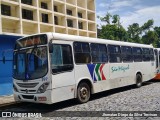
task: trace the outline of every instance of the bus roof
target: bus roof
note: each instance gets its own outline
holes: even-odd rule
[[[86,42],[95,43],[106,44],[110,44],[124,46],[129,46],[149,48],[154,48],[152,47],[154,46],[150,45],[135,43],[120,41],[118,41],[106,39],[94,38],[79,36],[65,34],[57,33],[50,32],[46,32],[46,33],[35,34],[23,37],[23,38],[18,39],[18,40],[22,39],[26,37],[37,35],[39,35],[46,34],[49,38],[53,38],[54,40],[58,40],[71,41]],[[48,41],[49,42],[51,39],[48,40]]]
[[[104,39],[96,38],[92,38],[80,36],[71,35],[56,33],[52,33],[54,39],[56,40],[60,40],[73,41],[77,41],[86,42],[95,43],[110,44],[118,45],[123,46],[127,46],[142,47],[146,47],[153,48],[153,46],[151,45],[142,44],[127,42],[119,41]],[[50,34],[49,32],[48,34]]]
[[[159,51],[160,51],[160,48],[153,48],[155,49]]]

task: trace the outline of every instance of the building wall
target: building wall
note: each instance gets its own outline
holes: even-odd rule
[[[3,95],[8,95],[13,93],[12,86],[13,86],[12,83],[12,70],[13,54],[13,50],[16,39],[17,39],[21,36],[14,36],[4,35],[0,35],[0,96]],[[5,56],[5,61],[3,60],[3,56]]]
[[[76,35],[90,37],[97,37],[96,19],[95,8],[95,0],[32,0],[32,5],[28,5],[28,3],[23,3],[21,2],[26,2],[30,0],[0,0],[0,55],[0,96],[3,95],[7,95],[12,94],[12,63],[13,59],[12,57],[15,40],[20,37],[26,35],[39,33],[46,32],[54,32],[59,33]],[[30,13],[22,14],[25,10],[23,9],[31,11],[33,14],[33,19],[28,18],[30,15]],[[42,18],[42,14],[46,14],[48,17],[48,21],[43,19]],[[68,24],[68,20],[72,21],[74,23],[69,28]],[[5,55],[6,59],[5,64],[3,61],[3,54]],[[42,1],[45,4],[41,5]],[[46,10],[45,5],[47,5],[47,9]],[[7,13],[5,10],[3,9],[7,9]]]
[[[1,7],[5,6],[9,6],[11,11],[9,15],[4,14],[6,13],[1,12],[0,19],[1,24],[0,29],[0,33],[27,35],[30,34],[46,32],[53,32],[60,33],[77,35],[91,37],[97,37],[96,19],[95,10],[95,0],[32,0],[32,5],[28,5],[28,3],[21,3],[24,1],[29,1],[27,0],[0,0],[1,2]],[[24,9],[26,10],[30,10],[33,14],[33,19],[30,19],[30,20],[22,15],[22,13]],[[46,14],[47,17],[48,15],[48,21],[44,21],[42,18],[42,14]],[[70,28],[67,23],[68,18],[69,20],[73,21],[73,27],[71,24]],[[69,11],[68,13],[67,10],[71,11],[71,15]],[[45,5],[47,5],[47,8],[45,8]],[[29,15],[27,12],[27,18]],[[79,26],[83,26],[81,27],[79,29]],[[43,3],[43,5],[40,4]]]

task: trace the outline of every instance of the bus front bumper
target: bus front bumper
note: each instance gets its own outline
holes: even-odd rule
[[[28,94],[16,92],[14,92],[14,97],[15,101],[26,102],[41,103],[48,104],[52,104],[51,99],[51,90],[47,90],[45,93],[35,94]]]

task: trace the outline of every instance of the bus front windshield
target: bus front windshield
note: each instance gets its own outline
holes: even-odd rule
[[[30,80],[37,79],[43,77],[47,74],[48,68],[47,50],[47,48],[46,46],[40,47],[35,47],[19,50],[15,51],[14,53],[13,76],[15,79],[22,80]]]

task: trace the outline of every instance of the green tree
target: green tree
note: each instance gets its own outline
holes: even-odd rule
[[[126,33],[127,35],[126,31],[120,23],[120,19],[119,15],[113,15],[113,16],[109,13],[107,13],[105,17],[98,17],[101,21],[106,22],[106,25],[102,25],[100,29],[98,27],[97,31],[98,31],[97,33],[99,38],[107,39],[116,40],[120,40],[127,41],[127,40],[126,36],[127,37]],[[112,18],[112,25],[110,22]]]
[[[157,47],[160,48],[160,27],[155,27],[154,30],[156,33],[158,37],[158,39],[156,43]]]
[[[112,22],[113,24],[117,24],[119,27],[120,23],[120,19],[119,15],[113,15],[112,20],[113,18]]]
[[[158,36],[156,32],[154,31],[149,31],[144,35],[142,36],[142,40],[144,44],[151,44],[155,47],[157,47],[158,40]]]
[[[152,29],[154,22],[154,20],[152,19],[150,20],[148,20],[145,24],[144,22],[144,26],[143,24],[141,28],[143,32],[146,32],[150,30],[151,27]]]
[[[141,42],[140,39],[140,37],[139,37],[141,33],[141,28],[140,28],[138,23],[134,23],[131,25],[129,25],[128,29],[127,33],[128,31],[128,36],[130,40],[131,41],[139,43]]]
[[[106,24],[110,24],[110,20],[112,16],[110,13],[107,13],[105,17],[102,17],[98,16],[98,20],[99,19],[102,21],[108,23]]]

